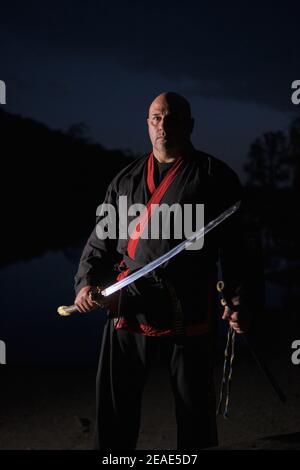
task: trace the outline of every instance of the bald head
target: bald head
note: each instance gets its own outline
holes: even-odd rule
[[[163,92],[154,99],[149,108],[149,115],[153,108],[160,106],[167,105],[172,112],[175,112],[187,117],[187,118],[191,118],[191,108],[189,102],[182,96],[174,92]]]
[[[176,154],[182,153],[184,149],[191,145],[190,139],[193,128],[194,121],[191,115],[191,110],[189,102],[182,96],[173,92],[163,92],[154,99],[149,108],[149,112],[147,121],[148,123],[149,135],[152,143],[155,156],[169,155],[171,157]]]

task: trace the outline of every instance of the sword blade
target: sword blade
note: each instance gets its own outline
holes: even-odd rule
[[[125,278],[115,283],[101,291],[101,294],[106,297],[118,291],[157,268],[168,261],[195,242],[202,238],[209,232],[238,210],[242,201],[238,201],[227,209],[216,218],[200,229],[166,253],[138,270],[129,275]]]

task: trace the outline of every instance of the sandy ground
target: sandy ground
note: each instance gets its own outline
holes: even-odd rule
[[[94,405],[94,386],[96,367],[91,367],[37,368],[0,366],[1,390],[0,433],[0,449],[91,449],[93,445]],[[300,428],[300,365],[296,366],[291,363],[291,341],[300,338],[300,332],[289,326],[287,334],[283,327],[273,331],[267,348],[261,343],[266,361],[288,397],[287,403],[282,404],[275,395],[246,349],[242,348],[237,353],[234,368],[229,419],[218,418],[219,441],[221,447],[237,449],[256,448],[296,448],[300,450]],[[175,449],[176,427],[172,394],[165,369],[157,364],[150,377],[146,387],[144,396],[142,421],[138,449]],[[222,354],[220,350],[217,356],[215,375],[218,390],[222,371]],[[259,440],[263,437],[278,435],[287,435],[278,438]]]

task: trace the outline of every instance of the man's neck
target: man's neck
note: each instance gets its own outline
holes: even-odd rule
[[[193,147],[191,143],[190,143],[180,149],[176,149],[164,150],[159,151],[159,150],[153,148],[153,153],[155,158],[161,163],[171,163],[177,160],[178,158],[183,157],[193,149]]]

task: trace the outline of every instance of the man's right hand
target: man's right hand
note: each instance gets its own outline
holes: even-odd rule
[[[92,290],[98,289],[94,286],[88,285],[81,289],[77,295],[75,300],[74,303],[77,307],[78,309],[81,313],[85,313],[97,308],[99,308],[99,306],[94,303],[90,298],[88,293]]]

